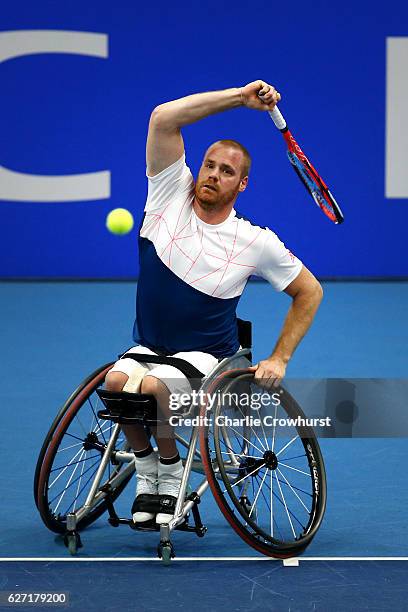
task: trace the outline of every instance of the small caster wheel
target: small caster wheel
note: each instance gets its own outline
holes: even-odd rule
[[[82,547],[82,543],[78,532],[71,532],[71,533],[67,533],[64,537],[64,543],[67,548],[68,548],[69,552],[72,556],[76,556],[78,549]]]
[[[174,548],[170,541],[165,543],[160,543],[158,547],[158,555],[162,560],[163,564],[167,566],[170,565],[172,557],[173,558],[175,558]]]

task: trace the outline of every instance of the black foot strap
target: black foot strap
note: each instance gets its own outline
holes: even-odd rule
[[[160,500],[158,495],[146,494],[141,494],[136,497],[133,503],[131,511],[133,515],[136,512],[158,513],[160,510]]]
[[[166,514],[173,515],[175,510],[177,499],[176,497],[167,495],[160,495],[159,497],[159,501],[160,507],[159,512],[162,513]]]

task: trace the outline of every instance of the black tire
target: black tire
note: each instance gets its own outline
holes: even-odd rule
[[[98,418],[97,413],[102,407],[101,402],[95,390],[102,385],[106,375],[114,363],[109,363],[100,367],[82,382],[65,403],[56,417],[45,439],[38,458],[34,479],[34,495],[36,504],[44,524],[52,531],[58,533],[65,533],[68,512],[78,511],[87,496],[114,424]],[[75,527],[79,531],[91,524],[108,509],[104,496],[98,503]],[[103,476],[100,487],[110,485],[115,477],[125,468],[123,462],[113,466],[109,463]],[[119,496],[133,476],[134,469],[110,493],[110,497],[113,501]],[[115,450],[128,448],[126,441],[122,433],[118,439]],[[68,462],[68,456],[74,454]]]
[[[283,418],[296,419],[307,419],[297,403],[282,386],[269,393],[254,384],[254,373],[243,369],[227,371],[215,380],[207,393],[219,395],[220,399],[211,414],[204,405],[201,411],[201,418],[208,417],[200,431],[200,448],[205,471],[215,499],[225,517],[241,538],[258,551],[271,557],[284,558],[301,554],[310,543],[317,532],[323,519],[326,503],[326,479],[323,458],[313,429],[302,423],[292,423],[278,431],[278,420]],[[255,393],[263,393],[271,398],[269,406],[262,406],[256,414],[243,404],[243,397],[255,398]],[[273,426],[266,425],[274,419],[278,419]],[[259,422],[248,420],[251,416]]]

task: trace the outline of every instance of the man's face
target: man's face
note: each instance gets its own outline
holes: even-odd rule
[[[196,198],[201,206],[206,209],[222,208],[229,204],[233,204],[239,192],[245,189],[247,182],[247,177],[241,178],[243,164],[244,160],[243,153],[235,148],[220,144],[215,144],[210,147],[206,153],[196,181],[195,192]]]

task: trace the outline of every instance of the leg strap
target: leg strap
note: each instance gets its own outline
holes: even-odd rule
[[[141,363],[165,364],[173,366],[179,370],[189,379],[192,389],[198,391],[200,388],[202,379],[205,375],[191,364],[183,359],[169,356],[157,355],[142,354],[127,352],[122,355],[119,359],[127,359],[129,358]]]

